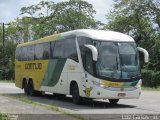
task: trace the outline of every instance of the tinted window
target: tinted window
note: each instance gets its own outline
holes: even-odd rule
[[[30,46],[18,47],[16,50],[16,59],[20,61],[35,60],[37,60],[50,59],[51,53],[50,46],[50,42],[46,43],[44,43]]]
[[[57,40],[54,46],[54,49],[52,49],[53,51],[53,55],[52,53],[53,57],[54,58],[65,58],[64,50],[65,44],[64,46],[64,41],[63,40],[59,40],[58,42]],[[53,48],[53,45],[52,46]]]
[[[50,42],[46,43],[43,43],[43,59],[50,59],[50,53],[51,55],[50,50]]]
[[[79,47],[81,47],[85,45],[85,44],[89,44],[92,45],[93,44],[91,38],[83,37],[79,37],[77,38],[78,40]]]
[[[34,60],[34,46],[27,46],[27,60]]]
[[[20,56],[21,58],[21,49],[22,48],[18,47],[16,49],[16,60],[20,61],[21,60]]]
[[[51,55],[50,50],[50,42],[46,42],[48,43],[44,43],[35,45],[35,59],[37,60],[41,60],[41,59],[45,60],[46,59],[50,59],[50,53]]]
[[[52,57],[55,58],[69,58],[73,60],[78,61],[78,57],[77,53],[76,46],[75,38],[68,38],[66,39],[60,40],[55,42],[51,42]]]
[[[54,40],[52,43],[51,41],[51,56],[53,59],[54,50],[55,44]]]
[[[78,57],[77,52],[75,39],[73,38],[69,38],[65,40],[64,39],[65,49],[65,57],[68,58],[72,59],[73,60],[78,61]]]
[[[36,45],[35,46],[35,59],[38,60],[42,59],[43,57],[43,44],[38,44]]]
[[[28,60],[28,56],[27,58],[28,54],[27,47],[25,46],[26,47],[22,47],[21,50],[21,60],[23,61],[27,61]]]
[[[78,37],[77,40],[78,38],[78,42],[81,54],[83,65],[85,69],[86,67],[85,65],[86,59],[85,57],[86,51],[88,51],[88,48],[87,48],[83,45],[88,44],[92,45],[93,44],[91,39],[86,37]]]

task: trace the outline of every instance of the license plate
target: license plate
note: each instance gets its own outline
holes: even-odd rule
[[[126,93],[118,93],[118,97],[125,97],[126,95]]]

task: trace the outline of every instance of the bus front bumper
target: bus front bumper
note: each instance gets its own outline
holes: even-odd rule
[[[89,96],[93,98],[104,99],[138,99],[140,97],[141,93],[141,89],[140,87],[138,88],[132,87],[134,88],[111,88],[105,89],[97,86],[96,85],[91,93],[91,96]]]

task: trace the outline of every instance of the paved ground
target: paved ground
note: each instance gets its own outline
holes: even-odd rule
[[[59,98],[55,97],[52,95],[46,94],[48,95],[43,95],[39,97],[27,97],[30,99],[39,103],[45,104],[48,105],[54,105],[59,106],[59,109],[66,111],[73,114],[77,114],[86,118],[91,119],[97,120],[114,119],[114,120],[123,119],[144,119],[144,118],[149,120],[150,119],[160,120],[160,92],[147,91],[143,91],[141,96],[140,99],[138,99],[120,100],[118,105],[114,106],[110,105],[107,100],[102,101],[101,99],[100,101],[94,100],[93,102],[89,101],[85,101],[82,105],[74,105],[70,96]],[[47,110],[46,110],[42,108],[24,103],[14,100],[9,99],[4,97],[0,97],[0,112],[9,113],[17,113],[23,114],[21,113],[30,114],[56,114],[51,111]],[[14,84],[6,83],[0,83],[0,93],[5,93],[14,96],[19,97],[23,96],[23,92],[22,90],[15,87]],[[6,110],[6,106],[10,107],[10,110]],[[148,114],[150,115],[145,115]]]
[[[46,120],[47,117],[47,120],[74,120],[75,118],[64,115],[63,115],[60,113],[52,111],[45,109],[42,107],[35,105],[29,104],[19,101],[18,100],[6,97],[0,95],[0,113],[5,114],[11,114],[8,116],[14,120]],[[11,96],[16,96],[17,98],[22,96],[23,95],[24,97],[23,91],[20,89],[15,87],[15,85],[10,83],[0,83],[0,94],[7,94]]]

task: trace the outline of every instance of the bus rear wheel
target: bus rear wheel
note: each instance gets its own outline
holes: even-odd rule
[[[71,93],[73,101],[73,103],[79,105],[77,104],[81,104],[81,101],[82,99],[79,94],[79,89],[77,84],[75,83],[71,85]]]
[[[28,84],[28,89],[30,97],[31,96],[35,95],[34,86],[33,85],[33,81],[31,79]]]
[[[119,99],[109,99],[110,104],[114,105],[118,103]]]
[[[40,91],[34,90],[34,85],[32,80],[30,80],[28,84],[28,95],[33,96],[41,96],[42,95],[42,91]]]
[[[26,95],[29,95],[28,85],[26,80],[23,80],[23,84],[24,92]]]

